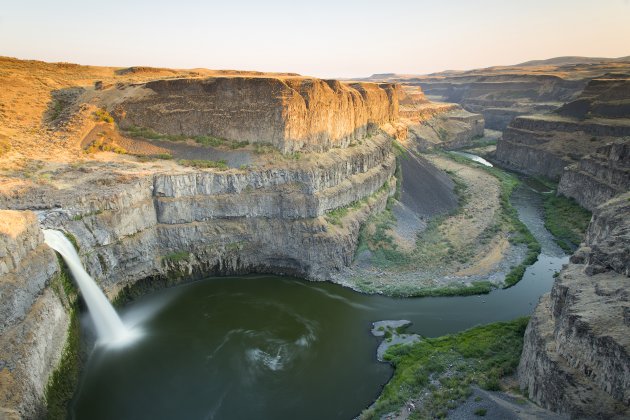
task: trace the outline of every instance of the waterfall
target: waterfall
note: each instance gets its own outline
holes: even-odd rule
[[[96,327],[99,340],[106,343],[119,342],[126,339],[130,336],[129,332],[104,294],[91,277],[85,270],[73,245],[65,236],[62,232],[55,230],[51,230],[43,229],[45,243],[60,254],[63,258],[71,272],[80,290],[87,307]]]

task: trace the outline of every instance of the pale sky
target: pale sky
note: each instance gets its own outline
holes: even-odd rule
[[[62,61],[96,65],[121,66],[143,65],[178,68],[232,69],[293,72],[320,77],[357,77],[386,72],[421,74],[449,69],[468,69],[569,55],[616,57],[630,55],[630,0],[430,0],[363,0],[359,1],[327,0],[206,1],[196,0],[0,0],[0,55],[47,61]]]

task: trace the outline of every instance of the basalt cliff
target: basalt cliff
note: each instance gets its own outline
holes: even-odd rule
[[[596,208],[583,246],[572,256],[571,261],[560,273],[550,293],[542,297],[526,330],[523,352],[518,370],[520,386],[534,402],[544,407],[574,418],[627,418],[630,414],[630,302],[628,283],[630,272],[630,193],[625,193]]]
[[[325,80],[297,77],[276,78],[227,76],[202,79],[177,79],[153,81],[136,85],[116,87],[122,91],[123,100],[117,104],[113,113],[121,128],[139,127],[150,128],[160,133],[186,136],[209,135],[230,140],[245,141],[253,143],[269,143],[286,152],[302,150],[323,151],[333,147],[346,147],[354,140],[363,138],[371,127],[376,127],[397,122],[399,87],[394,84],[355,83],[347,84],[334,80]],[[133,95],[125,95],[125,91],[132,91]]]
[[[588,154],[595,153],[596,149],[609,143],[627,143],[630,132],[630,109],[627,104],[630,99],[630,75],[620,74],[592,80],[576,100],[567,103],[552,113],[515,118],[504,132],[503,137],[497,144],[496,159],[504,165],[515,170],[530,174],[543,176],[556,181],[560,180],[565,167],[578,162]]]

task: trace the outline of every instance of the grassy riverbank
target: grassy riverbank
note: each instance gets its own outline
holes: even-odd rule
[[[554,237],[557,244],[564,250],[569,253],[573,252],[583,240],[591,218],[592,213],[581,207],[575,200],[552,194],[545,199],[544,206],[544,212],[545,226]]]
[[[376,419],[386,414],[396,412],[411,402],[415,408],[410,414],[410,418],[438,418],[445,417],[449,409],[453,409],[466,400],[471,394],[471,385],[477,385],[488,390],[498,390],[502,389],[501,378],[514,372],[518,364],[523,344],[523,337],[528,321],[527,316],[508,322],[500,322],[476,327],[460,333],[434,338],[427,338],[416,344],[396,346],[389,349],[385,354],[385,359],[392,363],[395,369],[394,375],[375,403],[361,414],[361,419]]]
[[[478,164],[470,160],[455,154],[449,153],[450,158],[463,164],[474,165],[481,168],[492,175],[499,180],[501,189],[500,196],[500,201],[502,210],[499,230],[502,229],[509,233],[510,237],[510,243],[514,245],[523,244],[527,246],[527,253],[523,261],[518,265],[512,268],[510,272],[506,275],[504,282],[504,287],[511,287],[521,280],[527,267],[535,263],[541,250],[541,246],[529,230],[519,218],[516,209],[511,205],[510,198],[515,189],[519,186],[520,182],[516,176],[509,173],[496,167],[489,167]]]
[[[450,175],[459,201],[459,206],[449,214],[433,217],[411,246],[403,246],[397,235],[397,221],[393,211],[393,201],[389,203],[387,210],[370,218],[363,226],[360,235],[357,256],[367,253],[373,270],[365,269],[353,280],[358,290],[369,293],[381,293],[392,296],[450,296],[488,293],[498,286],[509,287],[520,281],[527,267],[535,262],[540,252],[540,245],[519,218],[516,209],[510,204],[510,196],[520,183],[516,176],[497,168],[486,167],[453,153],[441,152],[424,156]],[[512,267],[504,266],[505,278],[503,284],[496,280],[488,281],[489,274],[496,270],[512,249],[523,245],[527,248],[524,256]]]

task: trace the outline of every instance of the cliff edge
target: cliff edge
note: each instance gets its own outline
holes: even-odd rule
[[[246,141],[252,143],[270,143],[284,152],[303,151],[325,151],[332,147],[347,147],[352,141],[364,138],[369,129],[395,123],[398,119],[398,104],[399,88],[396,84],[354,83],[346,84],[339,81],[300,77],[251,77],[228,76],[224,77],[168,79],[114,88],[123,99],[116,102],[113,114],[122,129],[139,127],[148,128],[162,134],[191,136],[208,135],[229,140]]]

